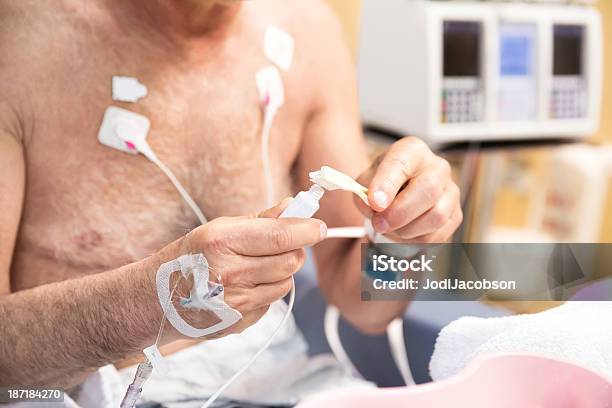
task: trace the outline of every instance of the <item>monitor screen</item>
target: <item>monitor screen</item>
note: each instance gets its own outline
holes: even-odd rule
[[[443,70],[444,77],[476,77],[480,76],[480,59],[481,23],[474,22],[444,21]]]
[[[536,26],[531,24],[517,24],[505,23],[500,25],[500,72],[502,76],[533,76],[534,70],[536,31]]]
[[[582,75],[583,67],[583,54],[584,32],[584,27],[575,25],[554,25],[554,50],[553,73],[556,76],[577,76]]]

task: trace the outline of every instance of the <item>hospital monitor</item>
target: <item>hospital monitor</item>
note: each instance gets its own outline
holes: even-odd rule
[[[364,124],[404,135],[417,135],[432,145],[471,141],[506,141],[553,138],[579,138],[591,135],[597,130],[601,105],[602,63],[602,32],[600,15],[593,7],[584,5],[513,2],[484,2],[409,0],[363,0],[363,5],[358,64],[360,104]]]

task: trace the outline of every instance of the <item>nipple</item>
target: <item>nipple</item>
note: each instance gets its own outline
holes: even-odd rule
[[[367,195],[368,189],[360,184],[349,176],[328,166],[323,166],[320,170],[311,172],[308,174],[311,182],[324,188],[329,191],[336,190],[342,190],[351,192],[357,195],[365,204],[369,206],[369,203]]]

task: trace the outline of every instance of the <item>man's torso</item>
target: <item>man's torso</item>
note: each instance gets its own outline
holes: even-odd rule
[[[24,209],[11,269],[12,291],[111,269],[144,258],[196,226],[197,220],[164,175],[142,155],[134,156],[101,145],[96,137],[105,109],[112,104],[147,116],[152,122],[147,140],[157,155],[178,177],[209,219],[222,215],[251,214],[265,208],[265,186],[261,158],[262,113],[254,80],[256,71],[270,64],[263,52],[264,31],[267,24],[273,23],[291,32],[291,15],[275,2],[248,2],[244,4],[230,33],[222,39],[195,40],[181,50],[159,32],[130,27],[103,4],[67,1],[47,3],[29,13],[20,40],[29,61],[19,79],[28,89],[23,115],[27,179]],[[270,156],[275,186],[280,186],[277,197],[288,191],[290,170],[299,149],[302,129],[309,110],[310,95],[307,84],[299,78],[306,69],[299,52],[300,37],[296,34],[297,51],[292,70],[283,75],[287,98],[273,126]],[[111,79],[113,75],[133,76],[148,87],[148,95],[136,103],[115,102],[111,98]]]

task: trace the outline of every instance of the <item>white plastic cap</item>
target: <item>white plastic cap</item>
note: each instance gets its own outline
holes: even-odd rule
[[[349,176],[328,166],[324,166],[318,171],[310,172],[309,175],[310,181],[330,191],[339,189],[351,192],[359,196],[366,205],[370,205],[367,196],[368,189],[357,182]]]
[[[325,189],[317,184],[314,184],[310,187],[309,192],[316,200],[320,200],[323,196],[325,192]]]

